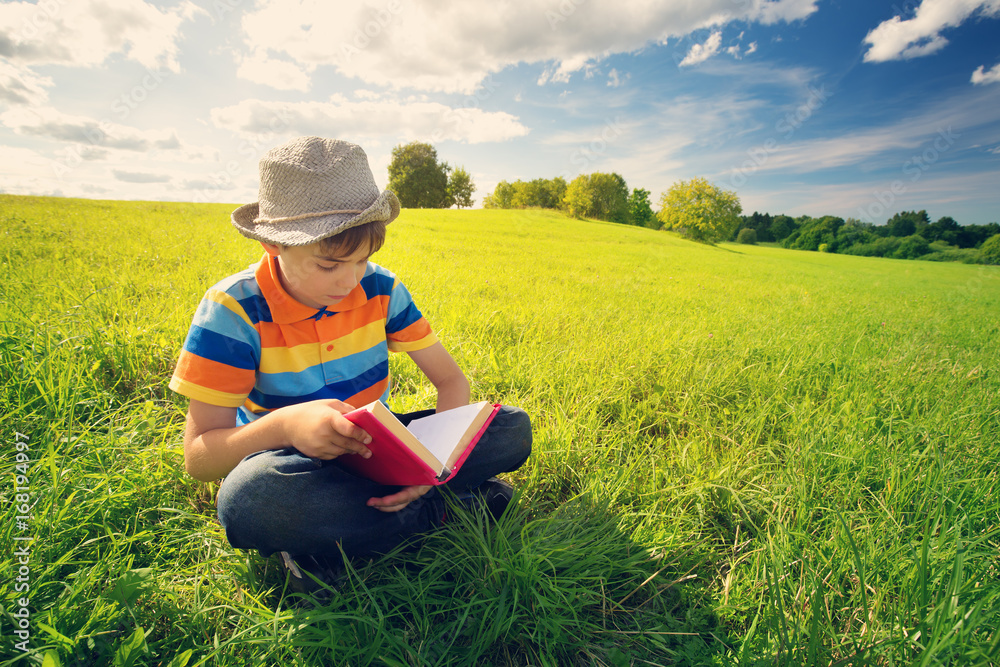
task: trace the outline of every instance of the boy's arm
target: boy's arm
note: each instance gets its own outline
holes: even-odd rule
[[[365,445],[372,440],[364,430],[345,419],[341,414],[352,410],[351,406],[336,400],[319,400],[280,408],[249,424],[236,426],[236,409],[217,406],[191,399],[188,409],[184,442],[185,467],[190,476],[203,481],[211,481],[227,475],[245,456],[258,451],[293,446],[305,455],[315,458],[330,459],[348,452],[358,453],[367,458],[372,454]]]
[[[438,412],[466,405],[470,403],[471,393],[469,382],[463,372],[441,343],[437,342],[430,347],[408,353],[411,358],[435,387],[437,391],[437,403],[436,408]]]

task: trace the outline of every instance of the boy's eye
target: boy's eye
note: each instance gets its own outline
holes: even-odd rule
[[[326,266],[318,264],[319,265],[317,265],[319,269],[325,272],[331,272],[335,270],[339,265],[330,266]]]

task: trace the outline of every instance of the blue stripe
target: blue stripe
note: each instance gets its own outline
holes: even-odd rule
[[[380,295],[390,295],[396,280],[394,275],[381,267],[379,267],[380,271],[376,272],[370,262],[367,271],[365,275],[360,282],[368,300]]]
[[[420,319],[422,316],[418,308],[411,301],[403,310],[389,319],[386,324],[386,331],[389,333],[395,333],[404,329]]]
[[[245,370],[256,370],[258,363],[256,350],[249,344],[193,324],[184,345],[184,349],[203,358]]]
[[[262,376],[249,396],[251,401],[269,410],[314,400],[333,399],[345,400],[387,378],[389,369],[387,360],[376,365],[360,375],[348,380],[324,385],[320,367],[315,367],[306,372],[293,375],[300,384],[294,387],[282,386],[282,394],[268,393],[264,378],[273,376]],[[307,374],[314,377],[310,387],[303,387],[301,383]],[[290,391],[295,395],[286,395]],[[307,393],[301,393],[304,389]]]
[[[266,301],[262,295],[258,294],[236,299],[253,324],[264,322],[268,323],[273,322],[272,314]]]
[[[243,341],[252,340],[258,338],[256,330],[248,324],[240,315],[224,305],[209,299],[203,299],[198,308],[193,319],[193,324],[221,335]]]
[[[310,367],[299,372],[260,373],[256,383],[266,394],[275,395],[308,394],[318,390],[325,384],[335,385],[354,381],[358,378],[365,378],[371,375],[373,368],[380,368],[388,354],[387,343],[383,340],[367,350]],[[357,393],[360,389],[349,394]],[[380,375],[376,380],[382,379]]]

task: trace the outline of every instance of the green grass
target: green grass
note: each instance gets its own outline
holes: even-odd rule
[[[18,564],[6,557],[0,566],[3,597],[2,664],[241,665],[560,665],[773,664],[980,665],[1000,656],[1000,498],[997,462],[1000,437],[1000,270],[996,267],[862,258],[741,245],[703,246],[660,232],[571,219],[545,211],[404,211],[376,259],[399,274],[472,381],[474,397],[519,405],[532,415],[536,445],[530,462],[510,477],[520,489],[516,510],[485,534],[474,516],[378,560],[353,563],[349,584],[321,608],[298,604],[275,561],[230,548],[214,517],[215,488],[186,478],[179,448],[185,403],[165,388],[196,302],[211,283],[256,261],[261,251],[228,226],[229,206],[1,197],[0,393],[4,515],[0,546],[8,557],[30,535],[30,652],[15,647]],[[396,410],[432,406],[433,392],[405,356],[392,358]],[[32,520],[23,530],[17,523],[15,444],[26,439]]]

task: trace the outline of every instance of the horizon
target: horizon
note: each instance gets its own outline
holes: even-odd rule
[[[525,0],[500,5],[441,4],[435,11],[398,0],[376,0],[370,3],[261,0],[45,0],[0,4],[0,193],[116,200],[243,204],[257,199],[257,160],[269,149],[297,135],[316,134],[351,140],[365,148],[378,186],[385,189],[392,147],[419,140],[434,145],[440,161],[469,170],[476,185],[476,208],[498,182],[618,172],[632,188],[648,189],[654,209],[672,183],[700,176],[739,195],[745,212],[854,218],[881,226],[896,212],[926,210],[932,221],[948,215],[962,225],[998,222],[1000,211],[1000,46],[996,42],[1000,0],[880,2],[807,0],[713,0],[700,4],[555,0],[541,5]]]

